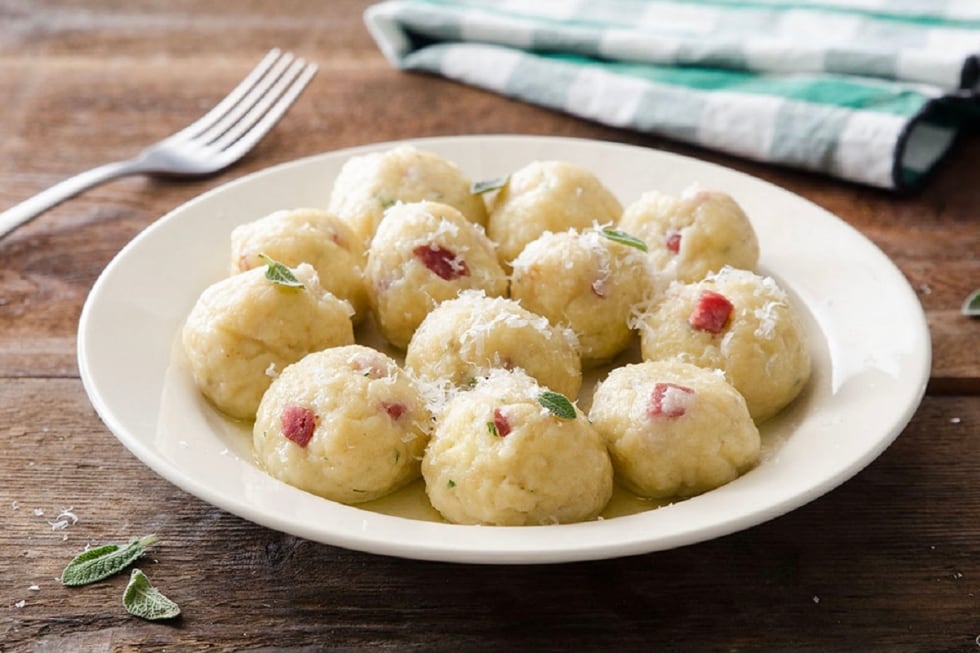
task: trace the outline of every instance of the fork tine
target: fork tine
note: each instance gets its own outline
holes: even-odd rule
[[[243,98],[232,107],[213,125],[205,131],[190,138],[198,145],[205,145],[213,143],[221,138],[223,134],[234,126],[258,104],[262,102],[269,90],[289,69],[290,65],[294,60],[294,56],[290,53],[285,53],[263,77],[256,82]]]
[[[222,156],[229,161],[234,161],[241,157],[247,152],[275,125],[303,91],[317,71],[317,66],[312,63],[307,63],[300,74],[278,99],[250,129],[235,141],[230,143],[222,152]]]
[[[248,111],[233,125],[227,128],[226,132],[211,143],[212,147],[222,150],[232,145],[258,122],[267,112],[273,104],[293,82],[305,67],[305,60],[297,59],[282,75],[270,89],[250,107]]]
[[[258,80],[262,78],[280,57],[281,52],[277,47],[267,53],[263,58],[241,82],[213,108],[197,120],[174,134],[169,138],[177,140],[189,139],[205,131],[210,128],[245,96]]]

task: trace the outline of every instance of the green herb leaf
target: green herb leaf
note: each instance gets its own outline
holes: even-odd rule
[[[447,483],[447,487],[452,488],[454,488],[456,485],[455,480],[454,482],[451,478]]]
[[[644,252],[648,252],[648,247],[644,241],[623,231],[611,228],[604,228],[598,232],[610,240],[618,243],[638,249]]]
[[[504,176],[487,180],[474,182],[471,184],[470,193],[476,195],[498,190],[502,188],[508,183],[510,175],[506,175]]]
[[[576,418],[576,411],[574,405],[563,395],[559,393],[551,391],[543,391],[538,398],[539,403],[545,408],[557,417],[570,420]]]
[[[265,278],[279,285],[294,288],[304,288],[303,284],[298,280],[287,266],[273,259],[262,253],[258,255],[267,265]]]
[[[980,317],[980,289],[979,289],[972,292],[970,296],[965,301],[962,307],[962,314],[969,317]]]
[[[75,557],[66,567],[62,573],[61,580],[65,586],[79,586],[89,584],[104,579],[121,571],[134,561],[144,555],[147,548],[159,540],[155,535],[150,535],[140,539],[135,538],[127,545],[110,544],[88,550]]]
[[[171,619],[177,617],[180,613],[179,606],[165,596],[151,584],[147,576],[140,569],[136,568],[132,570],[130,579],[123,596],[123,604],[129,613],[142,619],[155,620]]]
[[[494,437],[500,437],[500,435],[496,425],[493,421],[488,421],[486,424],[489,433]]]

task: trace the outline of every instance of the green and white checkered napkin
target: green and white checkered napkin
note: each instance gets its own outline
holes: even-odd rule
[[[746,157],[824,172],[850,180],[887,188],[909,188],[934,167],[966,124],[980,122],[980,0],[463,0],[396,0],[371,6],[364,15],[369,29],[385,56],[400,69],[428,72],[611,125],[650,132]]]

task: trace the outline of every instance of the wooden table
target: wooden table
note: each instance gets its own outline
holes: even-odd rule
[[[968,134],[924,191],[903,197],[818,176],[739,160],[660,139],[600,126],[439,79],[396,72],[383,60],[361,24],[366,0],[128,3],[1,0],[0,22],[0,208],[10,205],[73,173],[124,156],[189,122],[223,95],[271,46],[282,46],[318,62],[321,71],[300,102],[248,158],[217,178],[176,183],[135,177],[103,186],[61,205],[0,243],[0,650],[74,651],[404,649],[433,650],[649,650],[972,651],[980,634],[980,324],[960,316],[960,303],[980,282],[980,133]],[[704,158],[775,182],[825,207],[862,231],[895,261],[920,296],[931,329],[934,359],[928,394],[904,433],[877,461],[844,485],[799,510],[749,530],[697,545],[624,559],[542,566],[469,566],[388,558],[322,545],[256,526],[182,492],[141,464],[103,426],[85,396],[75,362],[76,328],[82,303],[100,271],[129,240],[164,213],[207,189],[260,168],[303,156],[364,143],[421,136],[505,132],[575,136],[633,143]],[[150,623],[128,616],[120,603],[124,576],[81,589],[66,589],[56,580],[66,562],[87,544],[119,541],[152,531],[164,537],[144,566],[161,590],[180,603],[185,614],[175,623]],[[79,522],[61,531],[48,525],[63,508],[72,508]]]

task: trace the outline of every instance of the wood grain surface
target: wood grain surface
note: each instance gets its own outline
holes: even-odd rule
[[[601,126],[440,79],[397,72],[384,61],[362,25],[363,0],[152,2],[0,0],[0,210],[78,171],[125,156],[185,125],[215,103],[274,45],[318,62],[320,73],[283,122],[240,164],[213,178],[186,182],[131,178],[103,185],[57,207],[0,242],[0,651],[418,650],[941,651],[980,651],[980,322],[959,315],[960,304],[980,281],[980,132],[968,133],[924,190],[904,196],[726,156],[650,136]],[[349,146],[413,137],[481,133],[564,135],[638,144],[702,158],[772,181],[830,210],[872,239],[902,270],[925,307],[934,351],[928,396],[896,442],[863,472],[811,504],[765,524],[713,541],[659,553],[597,562],[526,566],[460,565],[387,558],[318,544],[259,527],[185,494],[140,463],[105,429],[87,400],[74,359],[80,309],[99,272],[126,243],[155,219],[207,189],[279,162]],[[67,589],[56,580],[67,561],[88,544],[121,541],[150,531],[162,535],[142,568],[185,612],[175,623],[150,623],[128,616],[121,604],[124,575],[85,588]],[[66,507],[79,522],[61,531],[48,525]]]

